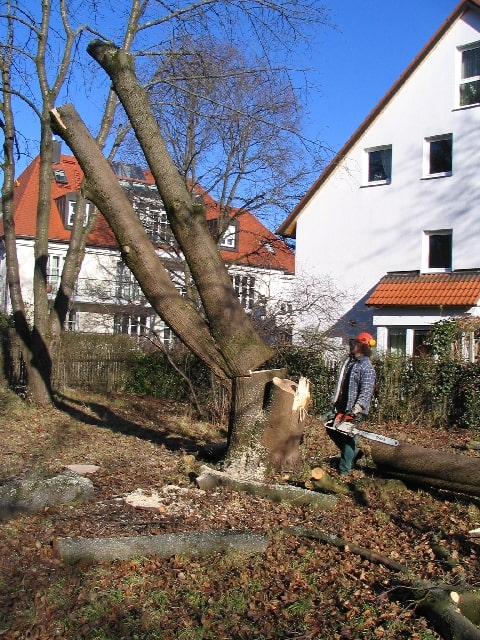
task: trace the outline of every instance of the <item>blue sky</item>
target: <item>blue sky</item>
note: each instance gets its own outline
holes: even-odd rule
[[[328,9],[329,20],[337,27],[321,27],[316,30],[309,58],[302,57],[289,63],[295,68],[309,68],[308,74],[298,74],[300,82],[305,79],[310,88],[306,96],[309,119],[305,129],[306,138],[321,140],[332,152],[337,152],[457,5],[457,0],[343,0],[315,0]],[[95,96],[84,96],[76,104],[80,114],[87,121],[93,106]],[[23,157],[17,165],[17,171],[22,171],[38,150],[38,144],[32,143],[30,157]],[[22,128],[28,130],[28,118],[22,122]],[[31,136],[38,140],[37,126]],[[77,87],[77,97],[83,88]]]
[[[337,152],[459,3],[455,0],[335,0],[321,0],[330,10],[330,20],[337,25],[337,29],[323,29],[319,38],[319,43],[308,64],[313,65],[311,80],[321,90],[310,93],[308,107],[311,116],[306,135],[319,138],[333,151]]]

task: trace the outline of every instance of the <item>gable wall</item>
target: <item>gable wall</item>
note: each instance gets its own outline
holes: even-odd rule
[[[451,28],[359,140],[349,151],[348,155],[308,203],[297,222],[297,274],[305,270],[319,274],[329,273],[343,290],[348,290],[357,301],[365,296],[387,271],[421,269],[422,231],[453,227],[453,269],[480,267],[478,248],[480,236],[480,184],[477,171],[480,159],[480,149],[477,143],[480,130],[480,107],[454,109],[456,86],[456,46],[480,40],[480,17],[471,13]],[[423,141],[426,136],[453,133],[453,176],[422,180]],[[392,144],[392,182],[388,185],[362,187],[362,164],[366,148]],[[357,308],[358,321],[367,325],[369,312],[363,316]]]

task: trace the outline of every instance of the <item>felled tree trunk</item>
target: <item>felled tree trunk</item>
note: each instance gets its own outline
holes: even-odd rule
[[[296,505],[309,505],[322,510],[330,510],[334,508],[338,501],[336,496],[323,494],[286,484],[272,484],[250,480],[237,479],[228,474],[203,466],[200,471],[200,475],[196,478],[196,483],[199,488],[207,491],[217,487],[227,487],[233,490],[268,499],[276,503],[285,502]]]
[[[85,562],[100,561],[125,560],[133,557],[155,555],[161,557],[170,557],[175,555],[196,556],[202,556],[217,553],[234,553],[248,555],[265,552],[268,542],[267,536],[250,533],[238,533],[230,531],[206,531],[146,536],[98,538],[87,539],[83,538],[68,538],[55,540],[54,551],[65,562],[73,563],[81,561]]]
[[[234,477],[263,479],[271,472],[292,471],[299,467],[301,462],[300,445],[303,437],[304,421],[310,398],[308,381],[301,379],[298,384],[283,377],[287,373],[283,370],[255,371],[249,376],[234,379],[225,470]]]
[[[475,597],[470,591],[465,594],[460,594],[456,591],[443,586],[429,585],[421,582],[413,585],[418,601],[416,611],[430,620],[438,633],[446,640],[480,640],[480,629],[468,617],[473,613],[466,609],[462,610],[460,603],[463,595],[466,600],[470,600]]]
[[[433,487],[480,497],[480,458],[467,456],[460,454],[443,452],[401,442],[396,448],[379,443],[372,442],[370,448],[371,456],[378,470],[410,484],[421,487]]]

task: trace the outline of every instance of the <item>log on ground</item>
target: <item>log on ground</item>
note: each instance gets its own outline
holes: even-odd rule
[[[221,472],[204,465],[200,469],[200,474],[196,479],[196,483],[199,488],[205,490],[210,490],[216,487],[227,487],[233,490],[247,493],[247,494],[265,498],[277,503],[286,502],[297,505],[310,505],[322,510],[332,510],[336,505],[338,500],[336,496],[324,494],[290,485],[270,484],[236,478],[227,473]]]
[[[352,492],[347,484],[337,481],[333,478],[324,470],[320,467],[316,467],[311,470],[310,477],[305,483],[305,488],[322,492],[344,495],[348,495]]]
[[[446,585],[440,585],[430,584],[420,581],[411,585],[414,594],[417,601],[416,611],[427,618],[432,624],[436,631],[446,640],[480,640],[480,628],[469,619],[467,610],[462,611],[457,598],[458,592]]]
[[[377,470],[391,476],[421,487],[433,487],[480,497],[480,458],[456,453],[450,453],[427,448],[402,442],[396,447],[392,447],[373,441],[370,445],[370,453]]]
[[[96,538],[65,538],[56,540],[54,544],[54,550],[57,556],[66,563],[123,560],[139,557],[153,555],[165,558],[176,555],[195,556],[204,556],[216,553],[246,555],[251,555],[266,552],[268,541],[266,536],[242,532],[238,533],[229,531],[214,531],[188,532],[147,536]]]

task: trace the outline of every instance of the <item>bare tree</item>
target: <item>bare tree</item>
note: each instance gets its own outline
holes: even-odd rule
[[[298,198],[306,177],[310,177],[317,149],[301,137],[303,107],[285,68],[273,68],[264,57],[245,55],[238,45],[202,38],[185,38],[171,51],[167,52],[160,67],[147,87],[153,112],[172,158],[192,191],[199,185],[215,197],[221,212],[216,231],[219,238],[226,231],[233,213],[237,217],[247,210],[264,218],[280,213],[284,216]]]
[[[236,35],[240,22],[245,33],[256,33],[255,47],[269,58],[273,58],[276,50],[294,40],[287,34],[295,34],[297,47],[306,24],[316,28],[325,21],[325,10],[314,1],[284,0],[278,4],[265,0],[244,1],[198,0],[173,9],[164,4],[147,0],[130,0],[119,3],[108,0],[100,5],[92,0],[75,7],[67,0],[56,3],[45,0],[34,6],[28,2],[7,2],[4,17],[8,30],[2,32],[3,59],[9,61],[2,69],[2,92],[26,104],[39,122],[41,164],[37,213],[37,234],[35,246],[34,309],[33,326],[29,327],[21,301],[21,284],[15,266],[13,235],[6,241],[8,282],[17,329],[28,328],[24,346],[29,372],[30,389],[36,401],[44,403],[52,401],[50,380],[52,352],[71,300],[71,293],[81,265],[85,240],[90,229],[81,223],[84,218],[79,207],[58,295],[51,309],[46,292],[52,148],[51,128],[48,114],[60,97],[68,97],[69,92],[84,87],[94,86],[98,93],[91,92],[103,105],[95,125],[101,123],[96,135],[100,148],[104,149],[107,141],[115,153],[123,136],[122,130],[117,137],[110,135],[117,98],[102,81],[95,82],[95,69],[90,76],[85,75],[90,69],[82,45],[83,35],[88,31],[118,43],[124,52],[133,52],[137,55],[163,55],[176,35],[184,36],[202,33],[206,37],[214,31],[227,37]],[[4,204],[12,194],[15,168],[13,153],[4,156]],[[16,126],[13,117],[15,110],[8,100],[2,99],[2,110],[9,110],[11,128],[18,140],[21,127]],[[4,225],[5,234],[14,234],[14,217],[12,212],[11,225]],[[110,35],[102,35],[102,30],[110,30]],[[12,77],[19,83],[12,87]],[[102,12],[108,12],[108,22]]]

